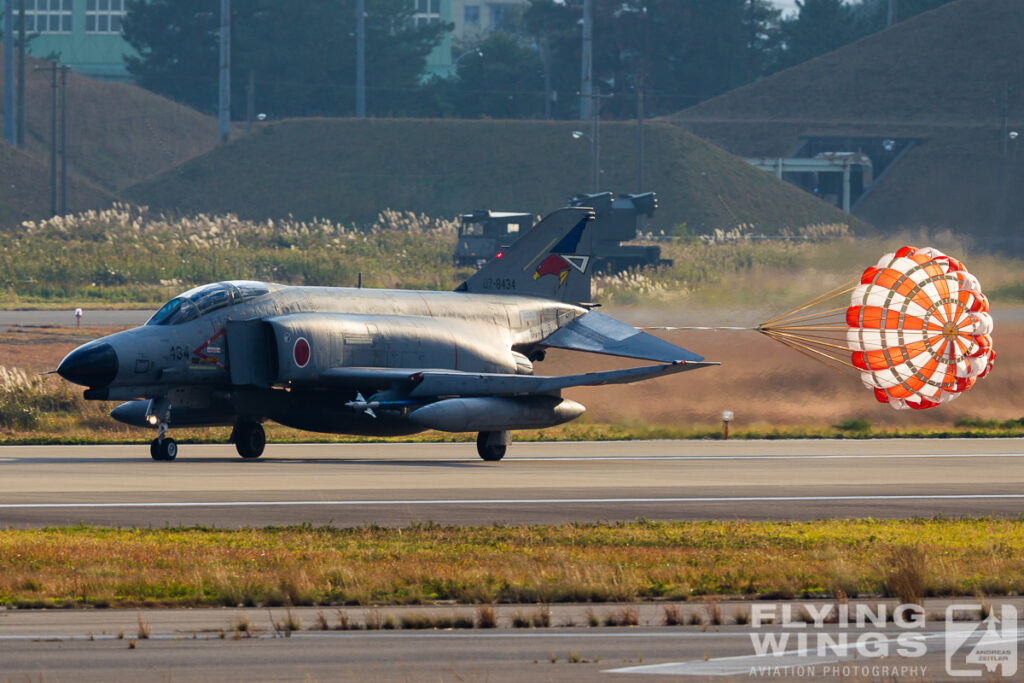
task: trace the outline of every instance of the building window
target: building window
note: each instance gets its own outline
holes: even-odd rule
[[[412,0],[413,7],[415,13],[413,18],[416,26],[419,26],[436,23],[441,21],[441,0]]]
[[[25,0],[25,29],[28,33],[51,34],[71,33],[72,27],[72,0]]]
[[[464,24],[468,26],[479,26],[480,20],[480,5],[466,5],[464,8]]]
[[[495,3],[489,5],[489,29],[493,31],[504,28],[504,24],[512,18],[512,7],[510,3]]]
[[[122,20],[125,14],[125,0],[86,0],[86,33],[120,34],[122,25]]]

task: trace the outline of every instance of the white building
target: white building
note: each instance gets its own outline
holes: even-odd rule
[[[517,16],[529,6],[530,0],[451,0],[451,20],[454,25],[452,40],[456,46],[476,41],[488,33],[501,27],[503,23]]]

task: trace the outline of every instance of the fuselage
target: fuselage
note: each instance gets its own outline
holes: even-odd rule
[[[254,282],[227,282],[198,287],[168,302],[144,326],[109,335],[74,350],[62,363],[58,372],[71,381],[88,386],[85,397],[103,400],[168,399],[173,406],[172,421],[176,425],[231,424],[240,416],[274,420],[303,429],[339,433],[412,433],[420,429],[398,415],[374,420],[342,406],[357,393],[386,390],[379,380],[313,389],[307,388],[324,372],[333,368],[392,368],[461,370],[466,372],[531,374],[534,345],[587,310],[580,307],[546,299],[447,292],[287,286]]]

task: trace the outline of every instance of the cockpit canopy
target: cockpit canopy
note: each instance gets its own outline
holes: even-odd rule
[[[213,311],[267,294],[270,290],[269,284],[252,281],[227,281],[202,286],[189,290],[169,301],[163,306],[147,321],[145,325],[176,325],[191,321]]]

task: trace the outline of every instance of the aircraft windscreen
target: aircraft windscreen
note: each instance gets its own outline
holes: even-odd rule
[[[224,282],[201,286],[188,291],[168,302],[147,321],[146,325],[173,325],[188,322],[212,311],[266,294],[271,290],[265,283],[246,281],[237,281],[235,282]]]
[[[237,288],[241,295],[242,300],[246,300],[267,294],[271,289],[266,283],[254,281],[233,281],[229,283]]]
[[[187,298],[198,308],[200,315],[234,304],[241,300],[241,296],[236,286],[226,283],[216,283],[191,290],[182,295]]]
[[[169,301],[156,312],[146,323],[147,326],[160,325],[174,325],[184,323],[198,318],[200,314],[197,308],[189,301],[182,297],[177,297]]]

